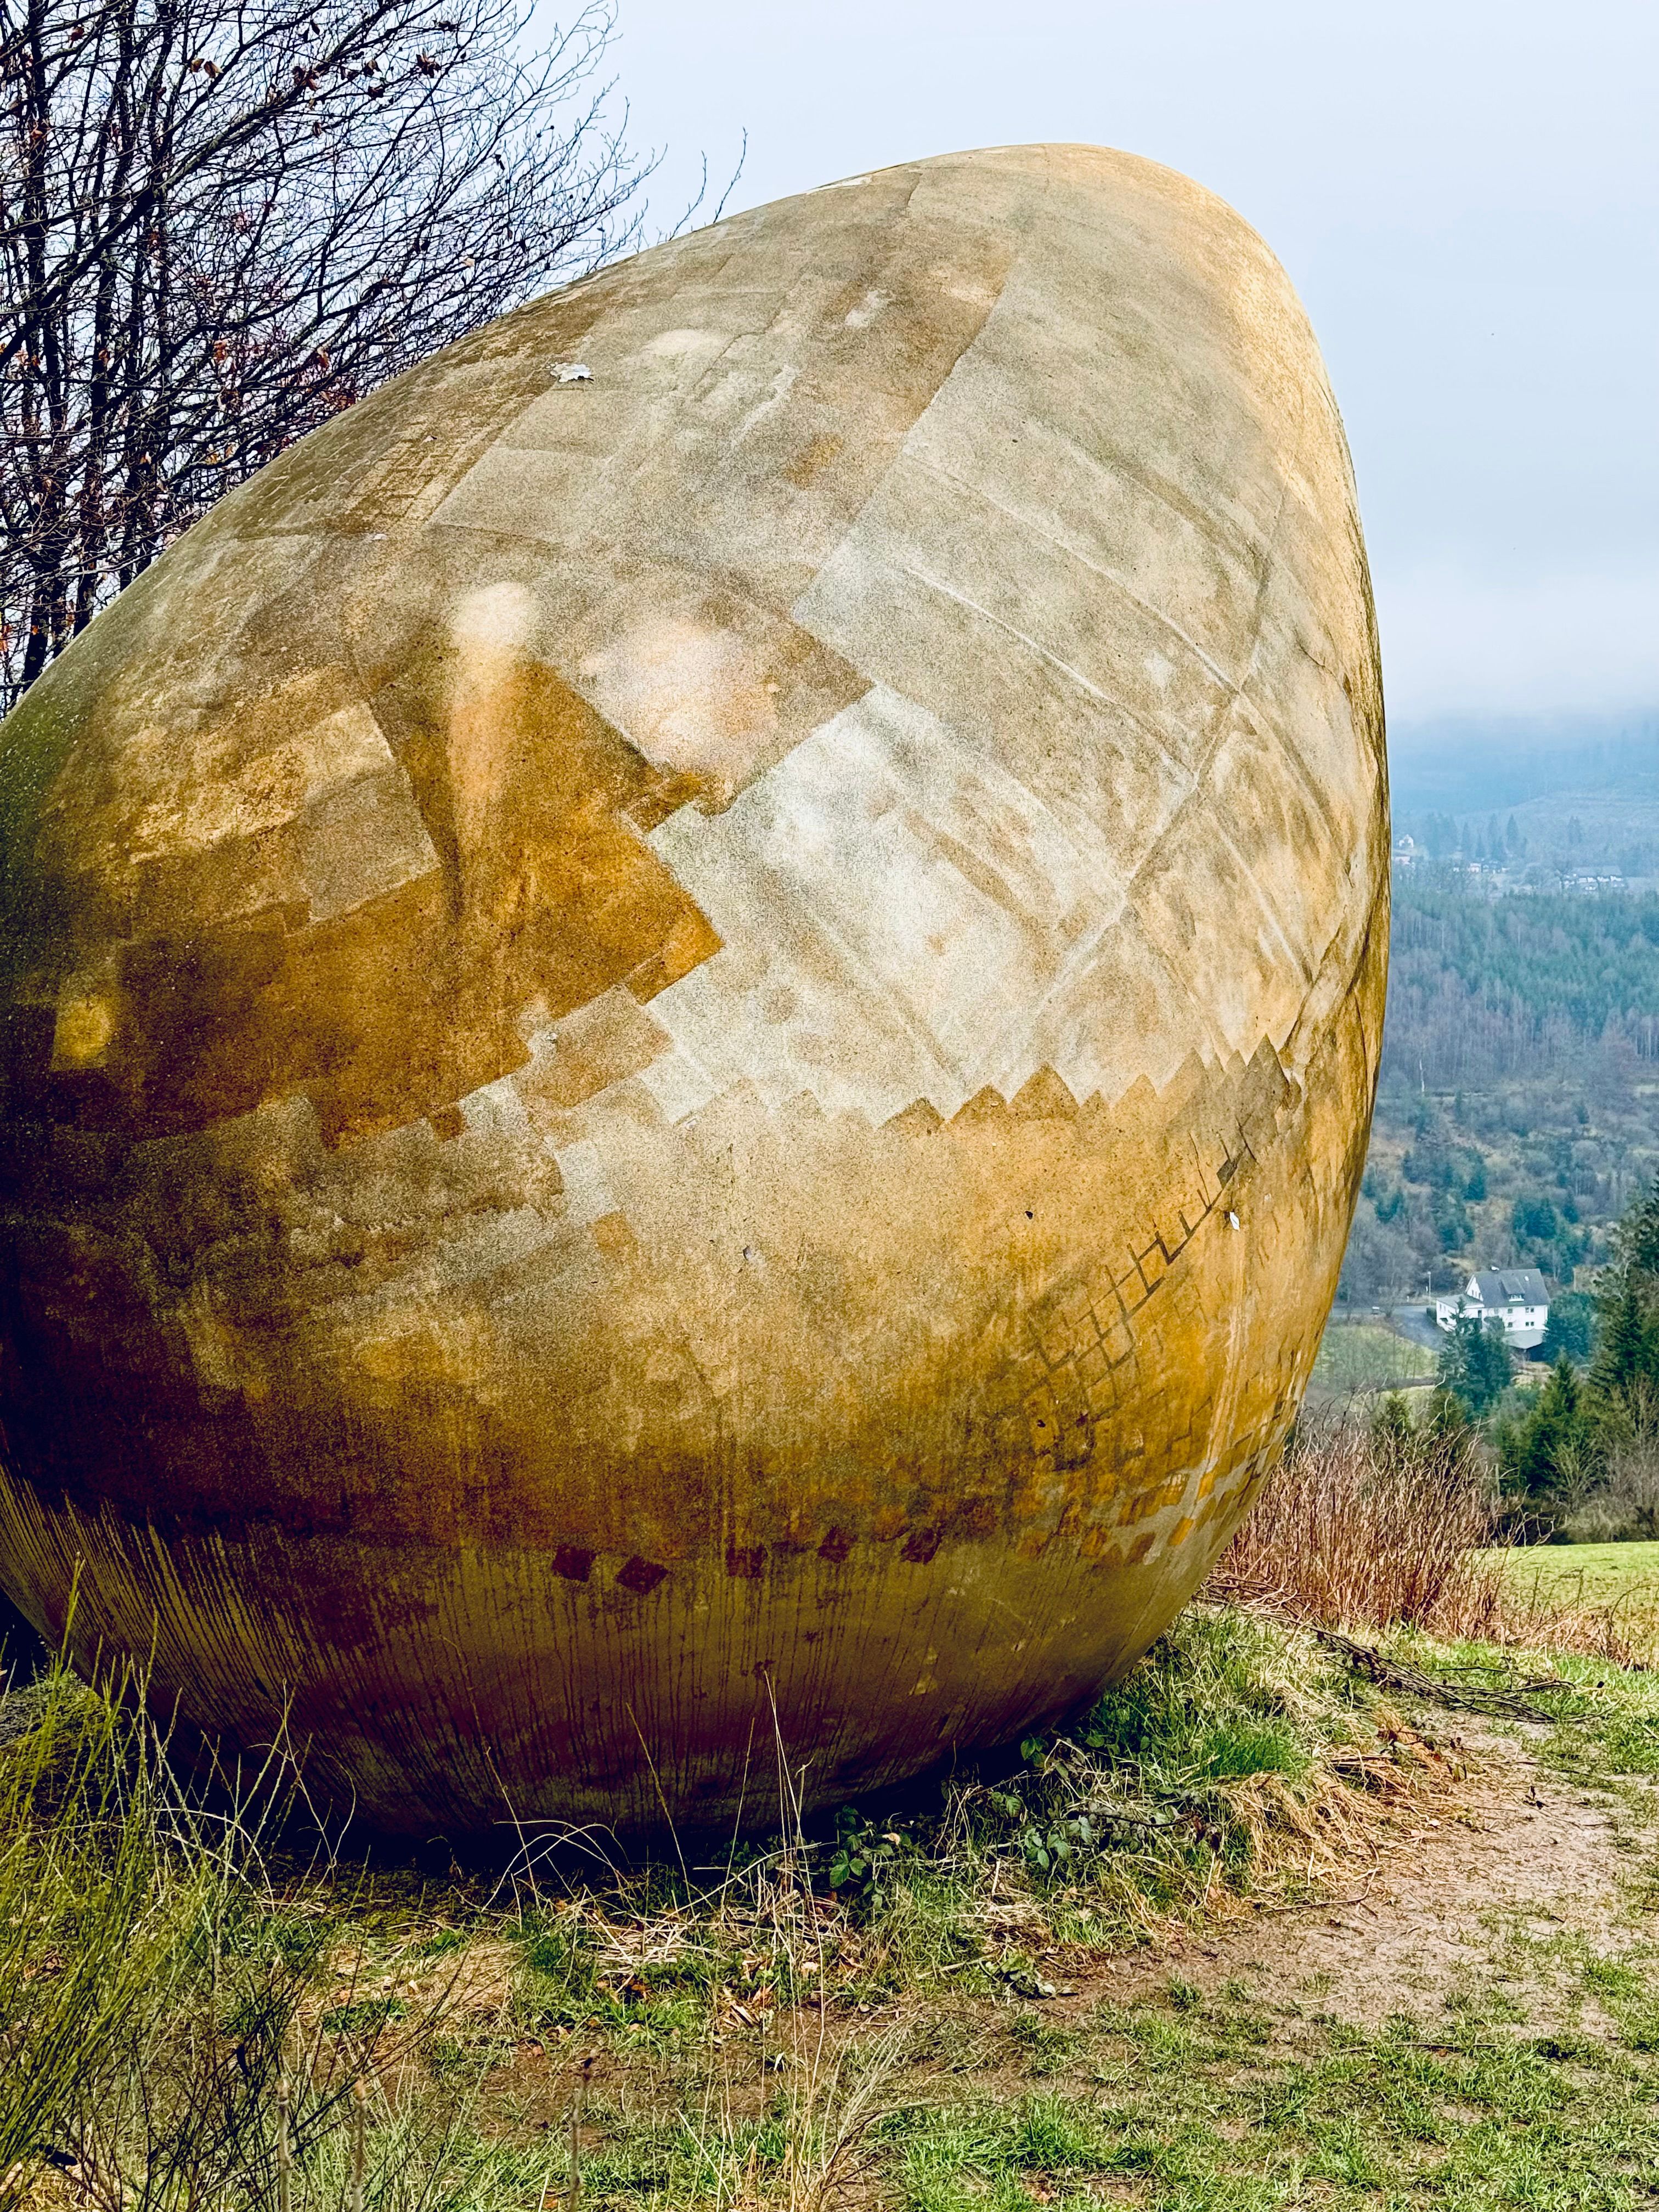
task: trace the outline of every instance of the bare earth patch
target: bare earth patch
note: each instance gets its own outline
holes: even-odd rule
[[[1066,1978],[1091,1994],[1131,2002],[1164,1984],[1174,1972],[1206,1993],[1242,1978],[1255,1999],[1279,2008],[1318,1999],[1322,2009],[1356,2024],[1373,2027],[1399,2011],[1421,2012],[1442,2002],[1493,1947],[1496,1923],[1530,1919],[1579,1933],[1598,1946],[1612,1942],[1622,1916],[1618,1879],[1632,1846],[1615,1810],[1549,1776],[1522,1742],[1474,1725],[1466,1726],[1461,1742],[1474,1761],[1455,1812],[1449,1808],[1389,1838],[1374,1874],[1328,1908],[1257,1911],[1191,1936],[1174,1934],[1164,1949]]]

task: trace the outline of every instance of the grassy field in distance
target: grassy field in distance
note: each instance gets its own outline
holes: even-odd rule
[[[1383,1389],[1408,1380],[1432,1376],[1436,1369],[1436,1354],[1427,1347],[1408,1340],[1385,1324],[1334,1322],[1327,1328],[1315,1364],[1310,1388],[1319,1394],[1334,1397]]]
[[[1580,1590],[1586,1601],[1601,1602],[1642,1594],[1655,1608],[1659,1610],[1659,1542],[1612,1542],[1597,1544],[1542,1545],[1516,1548],[1504,1556],[1510,1572],[1537,1582],[1552,1596]]]
[[[1591,1544],[1551,1544],[1515,1547],[1504,1558],[1504,1571],[1519,1597],[1547,1608],[1579,1607],[1608,1615],[1633,1650],[1650,1656],[1659,1649],[1659,1542],[1617,1541]]]

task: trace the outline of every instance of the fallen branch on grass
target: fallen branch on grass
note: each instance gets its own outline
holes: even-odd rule
[[[1250,1899],[1251,1910],[1262,1913],[1287,1913],[1308,1911],[1330,1910],[1356,1905],[1369,1905],[1368,1894],[1363,1891],[1345,1898],[1323,1898],[1279,1903],[1268,1903]]]
[[[1075,1809],[1110,1826],[1136,1828],[1151,1832],[1164,1833],[1180,1826],[1184,1820],[1190,1821],[1191,1811],[1183,1800],[1176,1802],[1180,1808],[1162,1816],[1140,1814],[1127,1811],[1108,1800],[1085,1799],[1080,1801]]]
[[[1549,1724],[1584,1717],[1583,1711],[1565,1713],[1535,1703],[1536,1697],[1545,1692],[1575,1692],[1575,1685],[1557,1680],[1536,1680],[1521,1684],[1483,1686],[1433,1676],[1404,1661],[1385,1656],[1378,1648],[1360,1643],[1334,1630],[1312,1626],[1311,1632],[1322,1644],[1345,1656],[1355,1669],[1379,1686],[1453,1708]]]

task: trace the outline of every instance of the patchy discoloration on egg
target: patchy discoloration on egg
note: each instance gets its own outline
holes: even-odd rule
[[[394,1830],[485,1829],[505,1818],[765,1819],[775,1723],[819,1802],[1041,1721],[1129,1664],[1200,1580],[1295,1413],[1331,1296],[1364,1150],[1384,986],[1388,824],[1376,645],[1347,455],[1314,343],[1282,271],[1231,212],[1170,172],[1098,149],[1035,147],[924,161],[729,220],[524,308],[384,389],[227,498],[43,677],[5,730],[3,897],[7,927],[0,1579],[53,1635],[79,1574],[74,1638],[151,1650],[158,1692],[238,1742],[266,1741],[286,1700],[316,1785]]]

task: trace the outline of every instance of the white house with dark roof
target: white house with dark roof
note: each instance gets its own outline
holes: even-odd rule
[[[1471,1274],[1462,1294],[1437,1301],[1436,1310],[1437,1325],[1450,1334],[1461,1315],[1469,1314],[1484,1322],[1493,1319],[1502,1323],[1506,1342],[1516,1350],[1532,1349],[1542,1341],[1548,1319],[1549,1298],[1545,1278],[1537,1268],[1483,1271]]]

